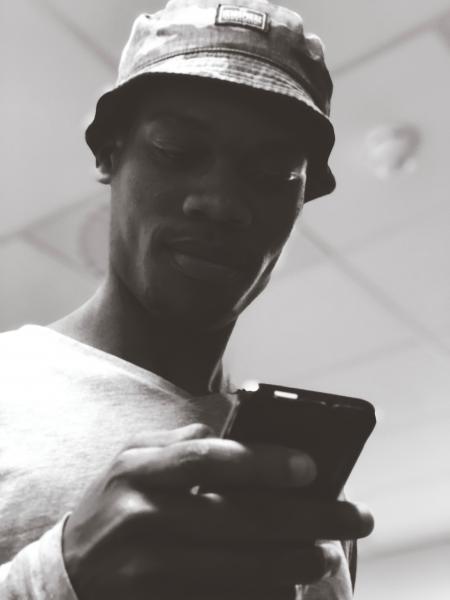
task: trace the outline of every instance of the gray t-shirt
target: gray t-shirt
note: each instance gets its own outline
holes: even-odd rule
[[[0,334],[0,599],[5,600],[77,600],[65,570],[61,548],[62,529],[64,521],[77,504],[87,486],[104,470],[118,452],[146,434],[159,430],[172,429],[194,422],[206,423],[220,436],[232,403],[226,394],[213,394],[202,397],[194,397],[151,372],[44,327],[28,325],[18,330]],[[339,573],[320,584],[299,590],[299,598],[351,599],[351,585],[345,558]]]

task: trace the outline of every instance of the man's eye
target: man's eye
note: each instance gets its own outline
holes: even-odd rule
[[[205,162],[207,159],[207,151],[203,147],[191,146],[176,146],[159,144],[153,143],[153,149],[157,160],[161,165],[161,166],[180,171],[193,170],[203,167]]]
[[[267,174],[269,178],[274,178],[272,179],[287,182],[297,181],[300,177],[299,174],[293,171],[269,171]]]
[[[258,169],[254,171],[254,176],[259,180],[264,183],[275,185],[284,185],[292,183],[297,182],[301,179],[301,175],[297,172],[293,170],[287,169],[281,169],[270,168],[266,169]]]
[[[171,161],[177,162],[180,161],[184,161],[189,158],[193,154],[186,148],[180,148],[167,146],[163,146],[158,144],[153,144],[154,148],[155,148],[159,155]]]

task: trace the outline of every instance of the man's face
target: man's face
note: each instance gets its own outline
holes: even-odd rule
[[[112,216],[111,221],[111,266],[136,299],[153,315],[206,330],[217,329],[233,321],[267,284],[272,270],[290,233],[303,202],[307,165],[304,139],[286,103],[278,97],[208,80],[175,78],[158,82],[143,100],[133,125],[112,158],[111,177]]]

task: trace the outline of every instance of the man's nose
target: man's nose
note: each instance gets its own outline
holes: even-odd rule
[[[252,221],[252,214],[249,206],[246,201],[244,187],[236,173],[230,173],[230,169],[224,169],[217,165],[214,170],[200,178],[196,185],[185,198],[183,205],[183,211],[186,216],[191,218],[209,220],[240,228],[249,226]]]

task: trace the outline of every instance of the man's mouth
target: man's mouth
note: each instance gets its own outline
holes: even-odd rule
[[[175,266],[181,270],[187,276],[196,279],[222,284],[235,282],[243,279],[248,271],[244,262],[236,253],[230,252],[224,247],[200,243],[195,240],[181,240],[171,243],[168,247],[169,253]]]
[[[200,279],[217,283],[225,283],[237,280],[242,277],[242,272],[236,270],[221,264],[215,263],[177,252],[172,252],[172,258],[174,262],[186,275],[196,279]]]

